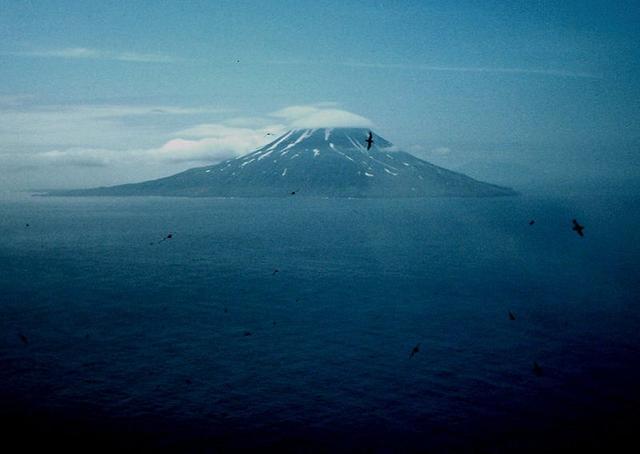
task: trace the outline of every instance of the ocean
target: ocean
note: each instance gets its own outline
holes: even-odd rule
[[[629,435],[640,405],[640,232],[640,197],[591,194],[577,196],[528,195],[481,199],[320,199],[294,196],[280,199],[80,198],[13,196],[0,198],[0,412],[5,437],[26,434],[22,442],[48,441],[73,446],[132,447],[205,452],[248,449],[299,452],[363,451],[368,452],[511,452],[616,442]],[[570,229],[573,217],[586,227],[583,238]]]

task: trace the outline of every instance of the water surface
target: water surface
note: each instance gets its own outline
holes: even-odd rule
[[[100,435],[107,432],[120,441],[140,438],[156,447],[183,449],[244,448],[438,450],[451,449],[496,451],[544,446],[546,440],[604,427],[611,421],[624,421],[637,410],[640,349],[638,298],[640,253],[638,198],[588,195],[579,197],[524,196],[492,199],[375,200],[290,198],[282,199],[72,198],[5,198],[0,203],[0,395],[5,419],[18,419],[35,432],[50,424],[59,433],[77,426]],[[584,239],[570,230],[574,216],[586,226]],[[542,378],[531,373],[534,360],[544,368]],[[411,359],[408,354],[418,342],[422,349]],[[157,243],[171,231],[173,239]]]

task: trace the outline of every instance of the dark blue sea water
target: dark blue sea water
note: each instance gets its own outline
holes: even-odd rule
[[[640,407],[640,317],[639,298],[640,244],[638,198],[589,195],[577,197],[527,196],[486,199],[369,200],[289,198],[283,199],[77,198],[6,197],[0,201],[0,395],[3,418],[44,437],[85,431],[105,439],[147,443],[152,447],[185,450],[272,448],[284,450],[462,451],[496,452],[554,446],[555,441],[611,434],[614,422],[624,424]],[[586,227],[583,239],[570,229],[574,216]],[[534,361],[542,366],[543,376],[532,373]],[[418,342],[421,350],[412,358],[408,355]],[[157,243],[171,231],[173,238]]]

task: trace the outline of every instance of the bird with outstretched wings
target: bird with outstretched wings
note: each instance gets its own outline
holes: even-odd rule
[[[583,237],[584,235],[583,230],[584,232],[584,226],[580,225],[576,219],[573,219],[572,221],[573,225],[572,230],[574,230],[579,236]]]
[[[370,150],[373,143],[374,143],[373,136],[371,131],[369,131],[368,137],[365,142],[367,143],[367,150]]]

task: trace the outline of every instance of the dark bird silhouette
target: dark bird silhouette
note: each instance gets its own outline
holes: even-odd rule
[[[224,313],[228,313],[228,309],[225,305],[224,309]]]
[[[290,194],[290,195],[294,195],[298,192],[300,191],[298,190],[294,190],[296,191],[292,191]]]
[[[271,274],[274,275],[280,271],[278,269],[274,269],[273,273]]]
[[[30,223],[29,225],[27,222],[26,227],[30,227]]]
[[[583,230],[584,232],[584,226],[580,225],[576,219],[573,219],[572,221],[573,225],[572,230],[573,230],[579,235],[582,237],[584,236]]]
[[[538,377],[543,375],[543,370],[541,366],[536,362],[534,362],[533,367],[533,371],[534,375],[538,376]]]
[[[529,223],[530,227],[531,226],[535,224],[535,220],[530,220]]]
[[[24,334],[20,333],[18,335],[20,339],[24,345],[28,345],[29,342],[28,338]]]
[[[372,133],[373,132],[369,131],[368,137],[365,142],[367,143],[367,150],[370,150],[371,147],[374,142],[373,138]]]
[[[185,378],[185,383],[188,384],[192,384],[192,380],[188,378],[186,380]]]
[[[412,350],[410,354],[410,358],[411,358],[420,351],[420,343],[418,343]]]
[[[516,318],[514,314],[510,311],[509,310],[508,315],[510,320],[515,320]]]
[[[246,336],[250,336],[253,334],[249,331],[245,331],[244,334],[245,338]]]
[[[169,233],[162,239],[156,243],[152,242],[150,242],[150,245],[158,244],[163,242],[167,240],[169,240],[173,238],[173,234],[171,233]]]

